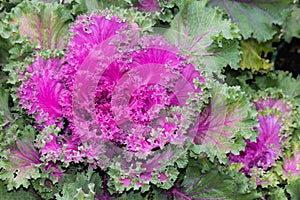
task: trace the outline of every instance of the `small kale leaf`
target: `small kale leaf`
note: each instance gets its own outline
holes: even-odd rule
[[[250,40],[245,40],[241,41],[242,58],[241,65],[241,69],[246,70],[244,69],[249,69],[253,72],[257,72],[257,71],[266,73],[267,72],[271,70],[273,66],[273,63],[267,58],[267,54],[271,52],[273,52],[274,49],[271,42],[261,43],[261,44],[257,42],[257,41],[253,39],[248,39]]]

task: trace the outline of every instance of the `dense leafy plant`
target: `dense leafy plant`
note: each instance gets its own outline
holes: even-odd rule
[[[133,199],[299,199],[300,181],[300,136],[300,77],[274,69],[276,43],[299,37],[300,30],[296,22],[299,15],[298,1],[222,0],[102,0],[28,1],[13,0],[0,2],[0,77],[0,195],[2,199]]]

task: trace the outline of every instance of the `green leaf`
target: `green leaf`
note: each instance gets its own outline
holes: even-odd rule
[[[152,192],[153,198],[151,199],[156,200],[166,200],[171,199],[167,197],[169,197],[168,190],[164,190],[158,189],[154,187],[153,186],[153,190]]]
[[[14,113],[14,120],[10,121],[9,124],[8,124],[1,129],[0,140],[0,153],[1,151],[9,149],[14,146],[17,140],[28,140],[33,141],[35,137],[35,128],[31,125],[26,125],[28,124],[30,120],[28,117],[24,118],[21,115],[21,113],[17,114],[18,113]],[[3,153],[2,156],[4,156]],[[9,157],[9,156],[10,155],[6,156]]]
[[[99,193],[102,185],[102,181],[100,176],[91,169],[89,169],[87,173],[81,172],[82,173],[76,172],[75,177],[67,176],[63,177],[64,179],[64,183],[63,185],[61,194],[57,193],[55,195],[56,199],[59,200],[68,200],[72,199],[83,200],[93,200],[95,199],[95,195],[102,195]]]
[[[271,52],[273,52],[274,48],[272,47],[272,43],[263,43],[261,44],[252,39],[244,41],[241,41],[242,58],[241,65],[241,69],[246,70],[244,69],[249,69],[253,72],[258,72],[256,71],[263,72],[267,72],[272,69],[273,65],[274,64],[269,62],[271,61],[267,59],[267,54]]]
[[[270,199],[274,199],[287,200],[287,197],[286,197],[284,189],[280,188],[281,187],[278,187],[270,189],[269,196]]]
[[[293,37],[298,38],[300,38],[300,27],[298,23],[300,19],[300,11],[299,4],[294,4],[292,8],[292,12],[290,16],[288,18],[284,25],[285,25],[283,30],[281,31],[286,34],[284,36],[285,41],[290,42],[292,42],[291,41]]]
[[[1,37],[0,38],[0,68],[9,61],[8,60],[9,55],[8,51],[11,45],[8,40]]]
[[[4,126],[13,119],[13,117],[9,109],[9,102],[8,104],[9,96],[9,92],[1,88],[0,89],[0,127],[2,127]]]
[[[131,199],[138,200],[143,200],[145,199],[141,194],[140,192],[136,192],[130,191],[132,192],[126,192],[119,197],[117,198],[111,198],[114,200],[127,200]]]
[[[132,6],[131,0],[65,0],[64,3],[67,4],[72,5],[72,10],[73,14],[78,15],[84,13],[90,12],[94,10],[102,10],[107,8],[111,8],[112,6],[116,6],[122,8],[127,8],[130,6]]]
[[[201,62],[207,66],[209,67],[206,71],[212,72],[216,72],[216,70],[220,70],[221,68],[227,66],[228,64],[231,68],[236,69],[240,68],[239,62],[241,61],[241,55],[239,43],[235,40],[227,40],[223,39],[222,41],[222,45],[221,47],[216,44],[212,44],[211,46],[206,49],[208,53],[204,54],[202,54]]]
[[[292,182],[288,185],[286,187],[286,191],[290,194],[291,198],[291,200],[299,200],[300,198],[300,179],[296,180]]]
[[[114,6],[123,7],[127,8],[126,7],[132,6],[131,0],[100,0],[100,1],[98,0],[97,2],[100,8],[103,9],[111,7],[112,5]],[[86,1],[87,0],[80,0],[83,1],[90,2],[90,0]]]
[[[181,9],[180,11],[171,22],[171,28],[164,33],[166,38],[175,45],[180,47],[181,49],[195,57],[197,61],[203,64],[207,67],[206,71],[210,72],[219,72],[225,65],[230,65],[234,68],[238,68],[238,64],[240,60],[239,45],[234,39],[238,36],[236,27],[228,19],[224,19],[221,13],[216,9],[210,7],[206,7],[206,1],[193,1],[188,1],[190,2],[180,1],[176,2]]]
[[[160,14],[159,12],[159,16],[158,16],[161,21],[165,23],[169,23],[173,20],[174,16],[174,15],[170,9],[164,9]]]
[[[261,90],[265,90],[267,88],[276,88],[281,89],[284,94],[295,101],[296,105],[300,105],[300,76],[296,77],[298,78],[293,78],[291,74],[287,72],[279,71],[275,72],[277,73],[270,73],[265,76],[261,77],[257,77],[253,85],[257,88]]]
[[[12,190],[14,188],[12,187],[19,188],[21,185],[26,188],[30,185],[29,180],[33,178],[34,179],[38,178],[40,175],[38,166],[41,164],[39,152],[36,150],[30,142],[23,142],[18,140],[15,147],[12,148],[8,159],[0,159],[0,165],[2,169],[0,173],[0,179],[7,180],[8,184],[7,186],[8,190]]]
[[[24,1],[17,5],[12,11],[9,16],[9,23],[18,26],[17,32],[13,34],[19,34],[23,38],[29,38],[29,42],[36,45],[42,49],[50,49],[63,48],[65,44],[66,40],[65,36],[68,34],[68,23],[72,18],[70,12],[63,6],[57,3],[50,3],[34,2]]]
[[[202,170],[204,166],[203,165],[202,159],[196,159],[198,160],[192,159],[190,159],[188,164],[184,178],[182,185],[187,185],[192,184],[194,180],[196,177],[200,177],[203,172],[208,172],[215,168],[211,163],[210,166],[209,170],[203,171]]]
[[[18,200],[22,199],[31,200],[38,200],[40,199],[37,194],[36,194],[32,191],[22,189],[11,191],[7,191],[5,183],[2,181],[0,181],[0,196],[1,200]]]
[[[208,199],[230,199],[234,200],[239,199],[247,200],[260,198],[261,194],[257,193],[254,186],[250,184],[248,178],[241,173],[231,171],[228,173],[221,172],[216,169],[213,169],[206,173],[202,174],[199,169],[201,162],[197,160],[191,160],[188,166],[184,180],[180,188],[172,190],[175,199],[199,199],[203,200]]]
[[[189,131],[194,140],[195,144],[192,149],[195,153],[199,153],[203,152],[207,154],[212,162],[216,156],[222,164],[227,162],[227,154],[230,152],[237,154],[245,148],[245,139],[249,139],[253,142],[259,133],[255,131],[254,132],[253,127],[258,125],[257,120],[257,113],[247,98],[244,92],[241,91],[239,87],[229,87],[223,84],[215,83],[212,89],[212,99],[210,104],[199,116],[195,124],[197,124]]]
[[[212,6],[216,6],[223,10],[225,10],[227,14],[229,14],[233,22],[237,23],[240,30],[244,38],[247,39],[252,37],[256,38],[259,42],[263,42],[268,40],[272,38],[277,32],[275,25],[282,25],[290,9],[290,0],[271,1],[259,0],[244,1],[232,0],[210,0],[209,5]]]

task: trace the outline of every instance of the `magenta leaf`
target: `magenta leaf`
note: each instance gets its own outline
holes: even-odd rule
[[[56,121],[62,119],[62,111],[59,102],[65,100],[60,97],[60,94],[64,92],[65,88],[59,76],[60,68],[63,62],[58,58],[53,58],[44,60],[39,56],[37,56],[36,61],[27,67],[26,75],[27,74],[31,76],[26,80],[23,80],[22,84],[18,90],[18,95],[20,99],[19,105],[22,105],[22,108],[26,109],[28,114],[34,114],[38,122],[44,122],[45,125],[53,125]],[[19,75],[24,76],[25,74]]]
[[[281,155],[280,133],[281,122],[277,120],[275,116],[273,115],[265,117],[259,115],[258,118],[260,126],[255,129],[259,129],[259,134],[255,142],[246,141],[246,146],[245,150],[240,152],[239,155],[234,155],[230,154],[229,157],[231,162],[242,163],[244,167],[240,170],[246,174],[250,176],[252,168],[257,169],[259,168],[266,171],[271,167],[275,165],[275,160]]]

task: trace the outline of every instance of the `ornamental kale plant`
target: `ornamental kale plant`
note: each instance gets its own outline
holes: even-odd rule
[[[300,29],[296,22],[299,17],[299,2],[290,0],[274,1],[250,0],[98,0],[32,1],[9,0],[0,2],[0,157],[0,199],[54,199],[61,200],[166,199],[170,200],[217,199],[300,199],[300,78],[296,69],[283,71],[277,64],[290,59],[279,57],[282,47],[298,41]]]

